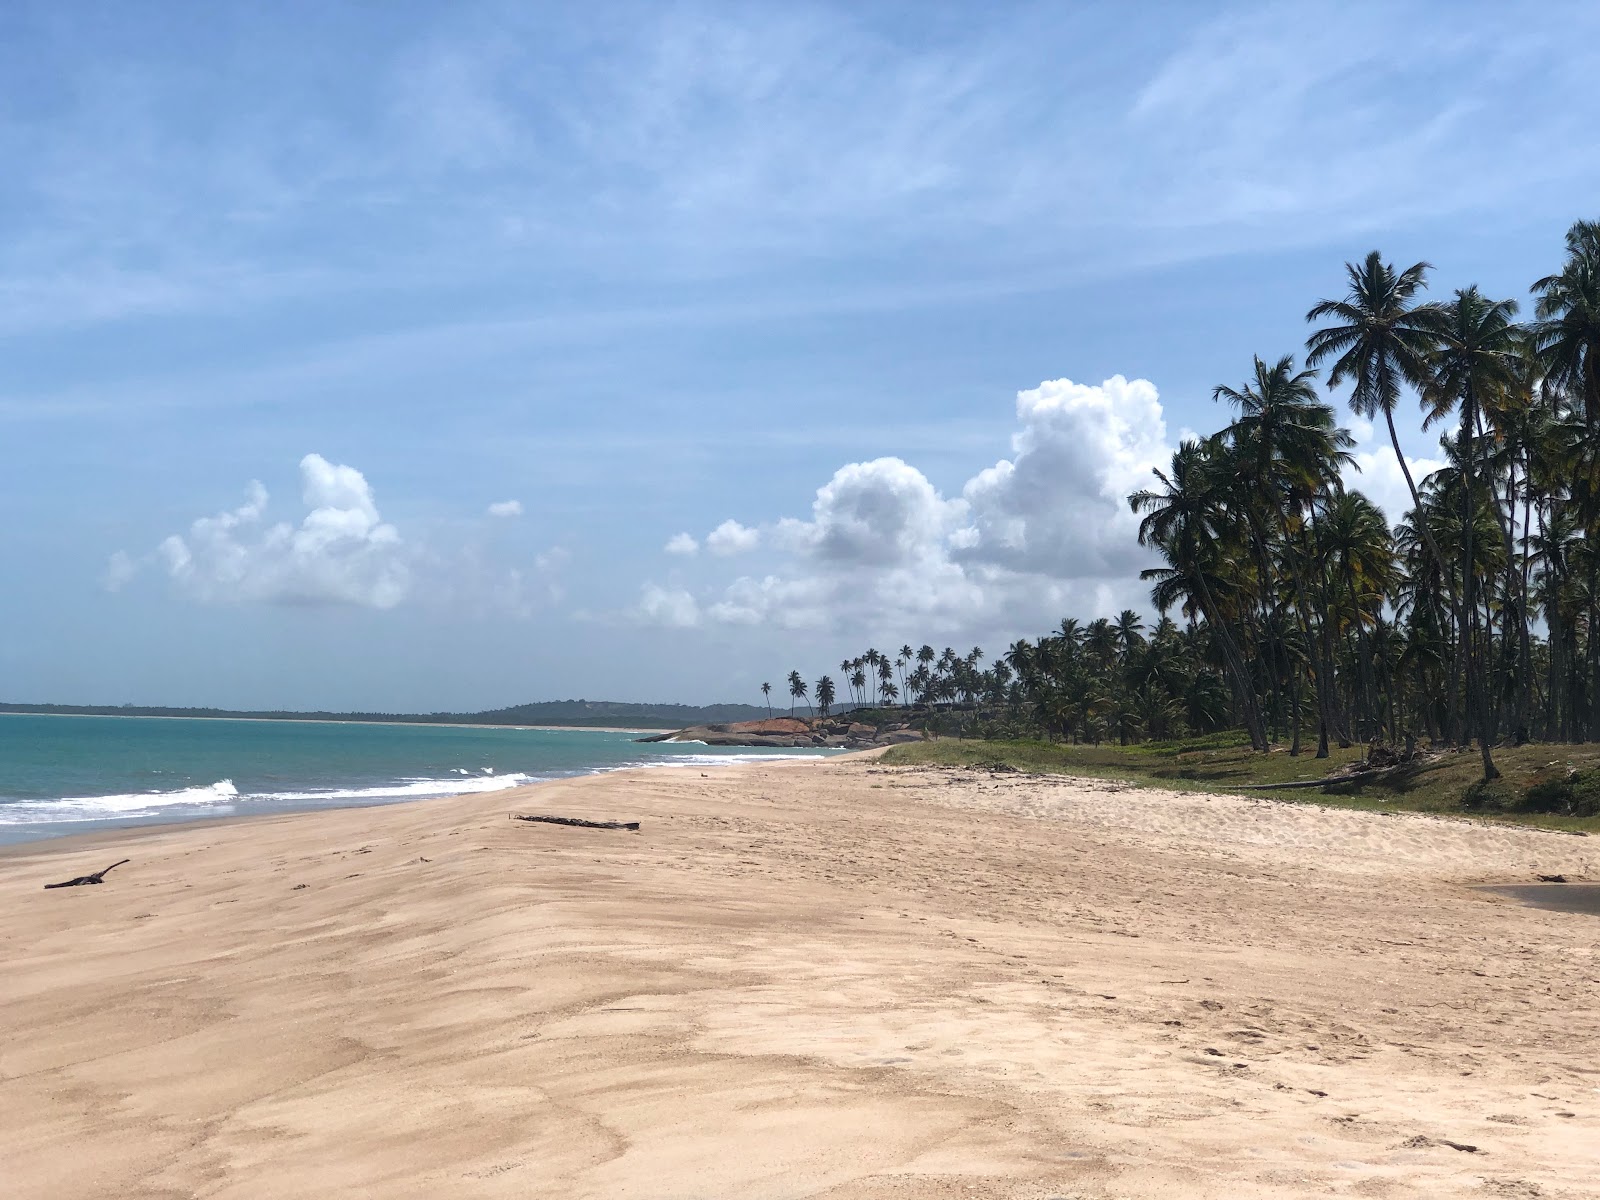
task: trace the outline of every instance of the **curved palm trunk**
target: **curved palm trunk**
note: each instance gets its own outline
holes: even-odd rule
[[[1459,626],[1460,609],[1451,575],[1441,550],[1427,525],[1419,493],[1400,445],[1391,410],[1385,407],[1384,415],[1392,447],[1413,502],[1413,510],[1417,518],[1415,525],[1437,566],[1441,582],[1446,590],[1452,616]],[[1450,687],[1447,697],[1446,736],[1454,740],[1458,725],[1456,715],[1456,681],[1454,667]]]

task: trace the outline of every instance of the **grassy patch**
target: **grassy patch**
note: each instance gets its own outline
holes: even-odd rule
[[[1380,811],[1401,810],[1461,814],[1570,830],[1600,831],[1600,746],[1534,744],[1495,750],[1495,761],[1505,778],[1485,787],[1481,783],[1481,763],[1477,753],[1451,753],[1440,761],[1379,782],[1337,784],[1322,788],[1253,793],[1277,799]],[[1206,791],[1315,780],[1363,756],[1363,748],[1333,749],[1329,759],[1316,760],[1309,752],[1293,758],[1284,749],[1257,755],[1230,734],[1183,742],[1091,747],[1035,741],[990,741],[942,739],[892,748],[881,761],[886,764],[984,768],[1007,767],[1026,772],[1110,778],[1169,788]]]

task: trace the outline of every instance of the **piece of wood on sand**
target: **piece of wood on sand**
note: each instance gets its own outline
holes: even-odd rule
[[[598,821],[547,815],[511,814],[512,819],[537,823],[545,823],[583,828],[636,831],[640,830],[640,822]]]
[[[76,877],[66,881],[44,885],[45,890],[70,887],[101,884],[106,874],[113,869],[132,860],[123,859],[93,874]]]

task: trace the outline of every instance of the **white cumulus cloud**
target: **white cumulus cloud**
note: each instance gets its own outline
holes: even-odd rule
[[[680,588],[674,589],[664,588],[654,584],[648,584],[644,587],[635,615],[644,624],[664,626],[671,628],[690,628],[700,623],[700,612],[698,603],[692,594]]]
[[[1360,491],[1381,508],[1392,528],[1413,508],[1411,494],[1387,436],[1387,430],[1357,416],[1351,421],[1350,428],[1357,444],[1352,452],[1357,470],[1345,472],[1344,479],[1345,488]],[[1446,460],[1406,454],[1406,461],[1413,480],[1420,489],[1426,476],[1447,466]]]
[[[516,499],[509,499],[492,503],[486,508],[487,515],[497,518],[511,518],[521,516],[524,510],[520,501]]]
[[[651,623],[755,625],[819,629],[1018,632],[1055,622],[1063,613],[1104,614],[1147,604],[1147,590],[1137,573],[1152,560],[1137,543],[1137,524],[1125,498],[1173,453],[1156,387],[1148,381],[1114,376],[1096,386],[1055,379],[1018,394],[1011,456],[970,476],[957,496],[944,496],[919,469],[896,456],[846,464],[815,492],[809,518],[789,517],[761,530],[727,522],[706,543],[728,528],[765,538],[784,558],[776,570],[713,584],[698,601],[689,591],[650,589],[634,616]]]
[[[687,532],[680,532],[668,540],[664,547],[666,553],[682,556],[694,556],[698,551],[699,545],[696,539]]]
[[[267,490],[255,480],[246,489],[246,502],[237,508],[196,520],[185,534],[168,536],[156,551],[172,580],[202,602],[332,604],[390,608],[404,600],[411,582],[405,547],[395,527],[382,521],[366,478],[356,468],[330,462],[314,452],[301,460],[302,499],[308,511],[297,526],[286,522],[266,524]],[[109,573],[120,573],[126,582],[126,555],[120,564],[115,555]]]
[[[744,526],[734,519],[728,519],[707,535],[705,542],[707,549],[713,554],[726,557],[749,552],[758,547],[760,540],[760,533],[758,529]]]
[[[957,538],[958,547],[969,560],[1057,578],[1111,577],[1136,572],[1145,558],[1136,541],[1137,522],[1126,501],[1127,494],[1149,483],[1151,468],[1167,464],[1172,452],[1156,387],[1145,379],[1128,380],[1118,374],[1094,387],[1059,378],[1018,394],[1017,415],[1021,428],[1012,438],[1013,456],[975,475],[962,490],[971,512],[971,523]]]

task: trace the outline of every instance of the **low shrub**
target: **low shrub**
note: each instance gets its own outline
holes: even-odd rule
[[[1600,816],[1600,770],[1570,771],[1559,777],[1540,779],[1528,788],[1517,807],[1522,811],[1580,817]]]
[[[1462,800],[1462,808],[1469,811],[1504,812],[1515,810],[1520,802],[1515,790],[1502,779],[1491,781],[1478,781],[1469,786]]]

